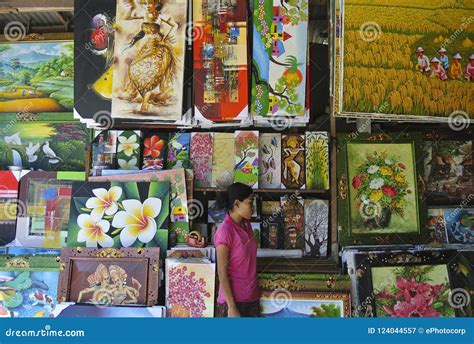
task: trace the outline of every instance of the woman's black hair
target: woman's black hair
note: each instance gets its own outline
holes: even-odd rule
[[[236,200],[241,201],[241,202],[248,198],[253,192],[253,189],[249,186],[245,184],[236,182],[238,183],[234,183],[228,187],[226,192],[223,192],[218,195],[217,202],[217,206],[222,209],[229,211],[231,211],[233,207]]]

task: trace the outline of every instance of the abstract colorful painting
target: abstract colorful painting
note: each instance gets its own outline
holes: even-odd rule
[[[258,168],[259,162],[258,153],[259,131],[237,131],[234,133],[235,137],[235,154],[234,177],[234,182],[241,182],[254,188],[258,188]]]
[[[262,311],[262,317],[294,318],[305,317],[345,318],[350,317],[351,311],[350,293],[326,292],[302,292],[290,291],[282,289],[277,289],[272,292],[268,291],[262,292],[260,303]]]
[[[168,141],[168,134],[164,133],[153,132],[151,133],[147,133],[144,135],[143,154],[143,170],[163,170],[165,165],[166,149]]]
[[[183,132],[178,132],[171,134],[168,142],[167,157],[165,164],[165,168],[168,169],[184,168],[187,169],[191,168],[190,157],[190,149],[191,133]]]
[[[159,270],[159,264],[160,248],[144,248],[139,250],[135,248],[113,249],[81,248],[62,248],[60,261],[62,267],[59,278],[58,299],[62,302],[88,303],[103,306],[135,305],[150,306],[156,305],[158,300]]]
[[[299,249],[304,250],[305,246],[305,226],[304,221],[305,217],[304,212],[304,200],[298,196],[290,195],[292,196],[287,196],[281,197],[281,207],[283,208],[284,220],[284,249]]]
[[[7,170],[9,166],[14,166],[18,168],[48,171],[85,171],[85,166],[86,146],[89,141],[88,132],[85,125],[75,122],[14,122],[9,124],[0,124],[0,169]]]
[[[98,0],[94,1],[84,0],[75,0],[74,37],[75,42],[74,47],[75,54],[74,67],[74,108],[83,119],[91,119],[110,128],[112,123],[110,114],[111,110],[113,62],[114,56],[114,23],[116,15],[116,1],[110,0]]]
[[[115,169],[117,164],[117,138],[118,132],[115,130],[104,130],[106,131],[94,130],[94,138],[92,144],[92,158],[91,175],[100,175],[101,171],[111,169]]]
[[[66,246],[66,242],[68,230],[73,181],[85,180],[85,172],[51,172],[29,171],[22,175],[20,182],[19,202],[22,206],[19,210],[17,220],[16,240],[15,244],[19,246],[38,248],[60,248]]]
[[[441,7],[435,2],[424,1],[416,3],[408,0],[399,1],[395,4],[384,0],[344,0],[341,10],[343,17],[343,39],[341,55],[342,60],[340,94],[340,107],[341,115],[353,116],[360,114],[385,118],[389,117],[402,119],[407,116],[414,119],[436,117],[448,119],[451,115],[462,122],[474,118],[472,95],[474,91],[473,77],[474,63],[472,56],[472,38],[474,31],[470,18],[474,15],[474,8],[465,1],[451,1],[447,7]]]
[[[329,190],[329,149],[328,132],[305,132],[306,148],[305,154],[306,178],[306,188],[310,189]]]
[[[474,208],[457,208],[455,209],[445,209],[444,212],[445,225],[447,234],[448,242],[451,244],[461,244],[470,245],[474,244]]]
[[[235,139],[233,133],[214,133],[214,138],[212,162],[212,187],[225,188],[233,183],[234,181],[235,154],[231,154],[228,152],[235,152]]]
[[[434,245],[447,244],[447,235],[446,231],[444,214],[445,210],[444,209],[428,208],[428,230],[429,232],[428,243]]]
[[[218,121],[245,119],[248,115],[248,82],[249,74],[247,50],[247,2],[232,0],[224,2],[215,0],[198,0],[193,2],[193,26],[194,68],[194,99],[196,116],[209,120]]]
[[[166,304],[169,317],[191,318],[214,317],[215,281],[215,264],[203,259],[190,259],[186,260],[172,259],[166,259]]]
[[[88,181],[95,182],[166,182],[170,184],[170,206],[171,222],[188,222],[188,199],[185,175],[184,169],[173,169],[175,170],[157,171],[139,171],[138,173],[124,174],[119,171],[108,171],[107,175],[96,177],[90,177]]]
[[[458,202],[469,197],[469,195],[474,194],[474,184],[472,181],[474,177],[473,164],[472,165],[473,157],[472,141],[456,141],[438,140],[434,141],[424,141],[424,149],[426,153],[424,163],[424,175],[426,183],[426,193],[429,200],[445,202]]]
[[[15,230],[18,206],[18,186],[21,172],[17,171],[0,171],[0,247],[8,244],[14,240],[15,236]]]
[[[304,204],[305,230],[305,256],[313,256],[322,257],[327,256],[328,248],[329,226],[329,203],[327,200],[305,199]]]
[[[127,130],[123,131],[117,131],[118,138],[117,155],[117,162],[119,170],[139,170],[140,162],[140,146],[141,132],[138,130]]]
[[[305,183],[305,142],[304,135],[296,134],[290,134],[286,135],[283,135],[282,140],[282,166],[281,164],[282,172],[282,184],[288,189],[299,189],[303,187]]]
[[[376,291],[375,296],[376,308],[375,312],[377,317],[455,317],[454,310],[448,301],[450,296],[450,285],[447,265],[416,265],[414,266],[386,267],[373,267],[371,270],[373,289]]]
[[[0,304],[0,313],[3,317],[34,318],[32,317],[46,318],[51,317],[57,305],[57,292],[59,272],[59,264],[56,259],[56,256],[21,256],[15,257],[4,255],[0,257],[0,285],[2,298]]]
[[[74,101],[74,45],[72,41],[51,41],[49,42],[16,42],[0,43],[0,93],[0,113],[36,113],[42,117],[48,113],[62,114],[64,116],[56,116],[56,120],[66,119],[71,121]]]
[[[187,0],[167,1],[149,0],[139,3],[132,3],[128,0],[118,0],[116,26],[121,29],[115,31],[115,55],[113,69],[112,117],[126,119],[139,119],[165,121],[173,122],[181,119],[182,114],[184,75],[185,36],[187,16]]]
[[[170,186],[170,182],[152,182],[148,183],[124,182],[75,182],[73,185],[67,245],[71,247],[99,247],[103,248],[140,247],[158,247],[168,240]]]
[[[251,111],[254,116],[266,117],[279,116],[292,116],[301,117],[305,115],[306,89],[307,42],[308,20],[308,0],[288,1],[284,3],[276,0],[269,1],[259,0],[254,0],[253,27],[252,91]]]
[[[380,243],[421,243],[425,241],[426,228],[420,224],[426,224],[426,211],[424,199],[418,192],[418,185],[423,182],[420,173],[422,167],[421,150],[421,137],[415,133],[396,134],[366,135],[361,134],[354,138],[350,135],[339,135],[338,140],[341,148],[338,153],[338,217],[344,228],[339,234],[339,240],[345,245]]]
[[[265,188],[273,189],[274,188],[279,189],[281,186],[281,134],[265,134],[260,134],[259,141],[259,187],[264,189]]]
[[[201,133],[197,132],[192,134],[190,152],[192,168],[194,172],[194,180],[196,187],[211,187],[212,183],[212,167],[213,145],[213,133]]]
[[[214,200],[209,200],[208,203],[208,223],[215,223],[219,224],[223,222],[227,214],[227,213],[226,209],[222,208],[220,208],[218,202]]]

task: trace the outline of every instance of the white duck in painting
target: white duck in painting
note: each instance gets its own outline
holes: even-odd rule
[[[49,158],[49,162],[52,164],[56,164],[60,161],[55,152],[50,148],[48,140],[43,146],[42,149],[47,158]]]
[[[5,138],[4,139],[7,144],[16,145],[22,145],[20,135],[20,133],[18,132],[10,136],[5,136]]]
[[[38,151],[40,147],[39,143],[37,143],[34,145],[30,142],[28,147],[26,149],[26,153],[28,157],[28,162],[33,163],[31,162],[35,162],[38,158],[38,157],[36,154]]]

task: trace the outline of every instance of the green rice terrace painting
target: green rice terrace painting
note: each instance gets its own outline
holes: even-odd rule
[[[0,43],[0,113],[55,113],[72,112],[74,100],[73,84],[74,74],[74,54],[72,41],[59,41],[55,42],[13,43]]]

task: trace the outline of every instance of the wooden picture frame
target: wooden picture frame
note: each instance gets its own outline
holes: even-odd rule
[[[401,251],[366,253],[351,253],[348,259],[348,270],[352,280],[354,303],[354,312],[356,317],[401,317],[419,316],[424,317],[446,316],[467,317],[473,316],[473,307],[469,297],[473,293],[472,279],[474,267],[472,260],[472,253],[452,250],[438,250],[425,251]],[[429,288],[432,301],[425,299],[422,288]],[[411,298],[412,304],[417,305],[416,309],[409,309],[405,307],[409,301],[407,298]],[[411,292],[407,294],[400,291],[407,286],[411,287]],[[413,298],[418,295],[417,300]]]
[[[160,248],[126,248],[118,249],[76,248],[68,247],[61,250],[60,272],[58,288],[58,298],[59,302],[89,303],[103,305],[130,305],[155,306],[158,301],[159,275],[159,262]],[[85,297],[92,297],[88,302],[84,302]],[[81,271],[77,271],[80,267]]]
[[[426,218],[427,212],[423,196],[423,189],[421,149],[421,136],[415,133],[377,134],[354,134],[338,134],[337,163],[338,189],[338,241],[341,246],[395,244],[410,244],[423,243],[426,235]]]
[[[289,291],[285,289],[277,289],[273,291],[263,291],[261,295],[260,301],[263,317],[288,317],[290,312],[292,317],[351,317],[351,294],[347,292],[301,291]]]

